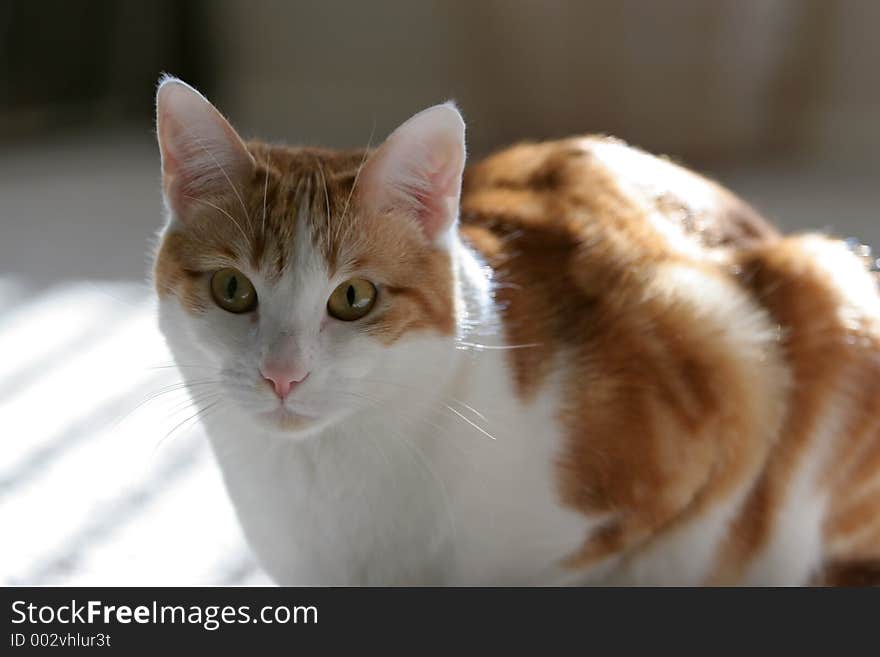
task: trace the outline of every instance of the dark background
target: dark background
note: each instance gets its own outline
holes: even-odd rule
[[[869,0],[598,0],[575,2],[556,0],[450,0],[362,2],[241,1],[105,0],[5,0],[0,7],[0,131],[3,140],[19,140],[54,132],[118,122],[147,123],[151,117],[152,89],[160,71],[169,71],[197,85],[231,115],[245,131],[292,140],[344,145],[365,143],[374,125],[380,136],[418,108],[451,97],[458,101],[473,125],[470,138],[478,153],[516,139],[548,137],[588,131],[611,132],[652,150],[670,152],[694,162],[714,163],[825,150],[835,154],[860,149],[870,152],[879,144],[875,117],[880,104],[876,63],[880,54],[875,33],[880,24],[880,7]]]
[[[0,14],[0,269],[44,284],[65,276],[144,279],[144,244],[160,222],[156,152],[152,134],[154,84],[163,70],[180,76],[207,94],[245,135],[297,143],[356,146],[379,140],[401,121],[423,107],[453,97],[469,122],[469,152],[476,157],[509,142],[591,132],[609,133],[718,176],[788,229],[826,229],[880,243],[875,184],[880,147],[879,3],[863,0],[531,0],[451,0],[360,2],[109,0],[2,0]]]

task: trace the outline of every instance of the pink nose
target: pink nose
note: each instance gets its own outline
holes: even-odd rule
[[[273,385],[275,392],[279,399],[283,400],[289,395],[291,391],[308,378],[309,372],[302,373],[297,371],[289,370],[277,370],[265,368],[260,371],[265,380]]]

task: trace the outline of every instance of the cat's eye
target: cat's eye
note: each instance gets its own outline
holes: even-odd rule
[[[327,307],[330,315],[342,321],[353,321],[364,317],[373,307],[377,294],[376,287],[368,280],[357,278],[353,278],[342,283],[334,290],[328,300]]]
[[[251,311],[256,307],[257,301],[256,291],[248,278],[235,268],[225,268],[215,272],[211,279],[211,290],[214,301],[223,309],[232,313],[243,313]]]

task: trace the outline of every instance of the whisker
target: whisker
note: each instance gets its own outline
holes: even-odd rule
[[[394,471],[390,460],[386,452],[381,448],[381,444],[379,440],[374,435],[368,434],[370,438],[372,443],[382,456],[388,468],[389,472]],[[393,478],[392,480],[396,488],[397,478]]]
[[[201,409],[196,410],[196,412],[174,426],[156,445],[155,449],[157,449],[173,434],[179,429],[189,422],[200,417],[204,417],[210,409],[215,408],[221,402],[218,400]]]
[[[220,391],[214,390],[203,390],[198,393],[190,396],[190,398],[181,402],[171,409],[169,411],[169,415],[173,415],[182,410],[188,407],[197,407],[198,404],[202,402],[221,395]]]
[[[331,216],[329,195],[327,181],[324,169],[320,159],[316,157],[316,163],[321,177],[326,209],[326,219],[329,229]]]
[[[184,392],[185,388],[182,386],[154,394],[136,404],[133,408],[124,413],[108,426],[111,431],[119,427],[139,409],[158,397],[178,392]]]
[[[468,424],[495,442],[496,438],[492,435],[462,414],[450,406],[444,405],[445,407]]]
[[[456,398],[447,398],[452,401],[459,404],[469,410],[481,419],[487,422],[489,421],[488,418],[476,409],[468,404]]]
[[[358,400],[364,400],[370,402],[362,408],[376,410],[383,410],[383,400],[359,392],[337,389],[327,391],[336,394],[348,395]],[[443,431],[443,427],[427,419],[423,416],[418,415],[408,412],[405,409],[399,408],[394,411],[405,419],[413,423],[426,422],[430,424],[438,431]],[[440,409],[433,408],[429,408],[430,411],[439,412]]]
[[[197,135],[191,131],[187,131],[187,135],[193,137],[199,145],[214,162],[214,163],[222,173],[235,194],[244,212],[249,224],[251,223],[249,213],[241,196],[237,188],[232,181],[225,169],[220,163],[214,155],[207,147],[202,139]]]
[[[481,433],[494,441],[497,440],[496,437],[457,410],[447,404],[443,404],[444,409],[451,411],[456,416]],[[444,428],[432,422],[421,416],[410,413],[402,409],[398,408],[395,412],[414,421],[424,421],[429,423],[440,432]],[[381,400],[372,398],[362,393],[343,390],[335,390],[335,392],[363,398],[374,402],[374,407],[381,410]],[[447,397],[451,402],[458,403],[474,413],[481,419],[488,423],[489,421],[483,414],[461,400]],[[364,383],[368,383],[394,385],[399,385],[373,380],[363,380]],[[441,409],[429,406],[425,411],[437,413],[441,412]]]
[[[222,213],[232,221],[244,238],[247,244],[250,244],[250,238],[240,225],[231,214],[222,208],[210,202],[203,199],[187,195],[184,195],[185,198],[208,205]]]
[[[457,528],[447,487],[443,480],[429,464],[423,450],[414,442],[406,439],[398,434],[388,434],[395,438],[408,449],[410,453],[414,455],[438,485],[444,502],[446,513],[453,539],[453,547],[457,542]]]
[[[363,157],[357,169],[353,180],[352,187],[347,198],[339,221],[337,227],[337,232],[335,236],[337,240],[347,215],[348,209],[361,173],[369,154],[375,132],[375,122],[374,122]]]
[[[384,381],[375,379],[344,379],[352,382],[393,386],[409,390],[414,388],[409,384],[405,385],[397,382]],[[442,398],[447,401],[461,405],[466,409],[472,412],[481,419],[488,422],[488,418],[482,413],[459,398],[447,395],[442,395]],[[422,391],[435,393],[435,391],[425,388],[421,388]]]
[[[189,369],[205,369],[209,370],[216,371],[216,368],[208,366],[193,365],[179,364],[170,364],[164,365],[148,366],[144,368],[148,370],[163,369],[180,369],[184,368]]]
[[[187,389],[190,387],[197,387],[207,385],[216,385],[221,382],[211,379],[199,380],[190,382],[182,381],[164,386],[153,391],[142,401],[134,409],[138,408],[145,403],[152,401],[161,396],[169,393]]]
[[[194,382],[191,384],[184,382],[180,382],[163,387],[158,390],[151,393],[127,412],[113,424],[113,428],[117,427],[123,422],[131,416],[139,409],[145,405],[163,396],[173,393],[186,391],[188,385],[195,385],[198,386],[215,382],[209,381],[203,382]]]
[[[271,151],[267,151],[266,160],[266,174],[264,184],[263,209],[261,227],[261,233],[263,236],[264,241],[265,239],[265,227],[267,211],[267,195],[269,175],[269,170],[271,158]]]
[[[456,348],[471,349],[476,351],[493,350],[506,350],[530,348],[543,346],[543,343],[530,343],[511,345],[488,345],[477,343],[461,341],[456,341]]]
[[[82,281],[85,285],[115,301],[132,309],[138,309],[138,304],[132,301],[123,299],[109,292],[105,286],[98,285],[92,281],[85,280],[87,281]]]
[[[402,414],[403,418],[413,425],[417,426],[421,424],[427,424],[439,433],[443,433],[445,428],[425,415],[418,415],[404,411],[402,412],[399,410],[395,412]],[[437,414],[442,414],[442,409],[432,407],[428,407],[427,411]]]

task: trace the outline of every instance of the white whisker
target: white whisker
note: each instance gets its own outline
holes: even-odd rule
[[[148,366],[143,369],[149,370],[160,369],[204,369],[209,370],[216,371],[216,368],[207,366],[196,365],[180,364],[169,364],[163,365]]]
[[[205,407],[201,409],[197,409],[196,412],[174,426],[156,445],[155,449],[157,449],[173,434],[185,425],[206,415],[212,409],[216,407],[220,404],[220,399],[209,404]]]
[[[267,152],[266,161],[266,174],[264,184],[263,207],[261,227],[261,233],[265,240],[265,228],[267,212],[267,195],[271,152]]]
[[[511,345],[488,345],[477,343],[458,341],[456,344],[457,348],[468,349],[472,349],[476,351],[491,350],[509,350],[529,348],[533,348],[543,346],[543,343],[531,343]]]
[[[345,379],[352,382],[359,383],[382,385],[393,386],[409,390],[414,387],[410,384],[405,385],[397,382],[384,381],[370,378],[371,379]],[[445,401],[458,404],[470,411],[483,420],[489,422],[488,418],[482,413],[462,400],[456,397],[448,395],[441,395],[441,398]],[[420,388],[425,392],[435,392],[427,388]]]
[[[190,385],[195,386],[199,386],[211,384],[216,384],[216,381],[197,381],[190,383],[182,382],[166,385],[151,393],[113,423],[112,428],[118,427],[137,411],[146,405],[160,398],[170,395],[174,393],[187,392]]]
[[[332,247],[332,241],[331,237],[332,230],[331,215],[330,202],[327,181],[324,169],[319,158],[316,157],[316,161],[321,178],[324,193],[327,231],[326,234],[328,241],[327,247]]]
[[[236,219],[228,212],[222,208],[210,202],[200,198],[185,195],[184,198],[205,204],[217,210],[222,213],[231,220],[238,229],[244,238],[246,243],[250,244],[250,238]]]
[[[350,191],[345,203],[337,228],[336,239],[338,239],[344,221],[347,217],[348,209],[356,187],[370,151],[375,131],[375,124],[374,122],[368,142],[368,143],[361,161],[356,171]]]
[[[492,435],[462,414],[450,406],[444,405],[445,407],[468,424],[486,436],[494,441],[496,438]]]
[[[202,138],[190,131],[187,131],[187,135],[193,137],[198,144],[213,161],[223,175],[235,194],[244,212],[249,224],[251,223],[249,213],[243,200],[237,188],[232,181],[225,169],[210,150],[204,143]]]
[[[422,449],[415,443],[396,433],[388,434],[395,438],[413,454],[438,485],[442,496],[448,521],[452,535],[452,546],[457,545],[457,526],[446,484],[443,480],[430,465]]]

